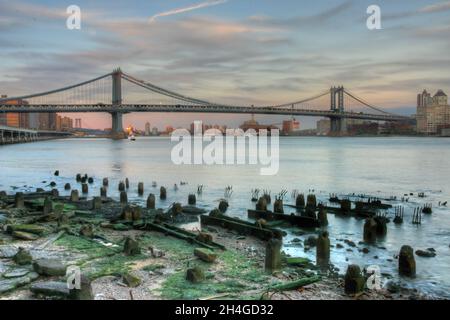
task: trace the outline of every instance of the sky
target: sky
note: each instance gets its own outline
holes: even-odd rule
[[[262,104],[267,105],[293,101],[319,93],[334,85],[343,85],[372,104],[401,113],[414,113],[417,93],[425,88],[434,93],[437,89],[450,90],[450,1],[426,0],[319,0],[311,1],[289,0],[130,0],[11,1],[0,0],[0,93],[14,96],[43,91],[83,81],[109,72],[118,67],[127,73],[165,88],[198,98],[230,104]],[[245,115],[217,115],[139,113],[126,115],[124,122],[142,129],[146,121],[161,129],[168,125],[187,126],[194,120],[235,126],[250,117]],[[106,128],[112,125],[108,114],[84,114],[80,116],[87,128]],[[376,4],[381,8],[381,30],[369,30],[366,25],[368,6]],[[72,4],[81,8],[81,30],[70,30],[66,27],[67,9]],[[279,123],[282,117],[258,116],[257,120],[267,123]],[[304,128],[313,125],[312,119],[300,118]],[[145,92],[136,92],[134,97],[145,102]]]

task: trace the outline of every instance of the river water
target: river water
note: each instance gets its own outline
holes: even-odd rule
[[[98,195],[102,177],[109,177],[110,185],[109,196],[118,197],[117,182],[128,176],[130,180],[129,200],[143,204],[146,198],[137,196],[137,185],[141,180],[145,185],[145,194],[159,192],[159,186],[164,185],[168,190],[168,199],[160,203],[157,196],[157,206],[166,208],[176,201],[187,203],[188,193],[196,193],[198,185],[204,185],[204,192],[198,199],[198,206],[211,209],[217,206],[219,199],[224,197],[225,186],[233,186],[228,214],[246,219],[246,209],[255,207],[251,200],[251,189],[255,188],[271,190],[273,196],[284,189],[289,190],[284,203],[294,203],[289,194],[295,189],[306,194],[313,189],[319,200],[326,202],[330,193],[336,193],[341,196],[362,193],[382,198],[397,197],[391,204],[405,206],[405,222],[401,225],[388,224],[388,234],[375,245],[369,246],[370,252],[365,254],[352,247],[353,252],[346,251],[350,247],[337,239],[348,239],[357,243],[362,240],[363,220],[336,217],[330,213],[328,230],[332,244],[342,243],[344,248],[332,248],[331,260],[344,274],[347,264],[355,263],[361,266],[378,265],[383,274],[389,274],[407,286],[415,287],[431,295],[450,298],[450,207],[439,207],[438,202],[450,201],[450,138],[411,138],[407,137],[367,138],[330,138],[322,137],[280,138],[280,165],[278,174],[274,176],[260,176],[260,165],[209,166],[175,165],[170,160],[171,149],[175,144],[168,138],[139,138],[134,142],[126,140],[118,141],[103,139],[68,139],[4,146],[0,146],[0,189],[11,193],[16,190],[33,191],[37,187],[47,187],[50,181],[56,181],[61,194],[67,194],[62,188],[67,181],[76,186],[74,179],[77,172],[95,177],[95,183],[90,188],[90,196]],[[416,256],[417,276],[415,280],[399,279],[397,275],[397,260],[393,258],[405,243],[416,249],[434,248],[438,255],[434,258],[424,258]],[[416,226],[411,223],[412,210],[425,203],[433,203],[433,215],[423,216],[422,225]],[[314,258],[314,250],[305,253],[303,248],[294,246],[289,242],[297,236],[290,233],[284,240],[284,250],[291,255]],[[53,173],[56,169],[60,170],[60,177],[54,177]],[[427,198],[418,198],[418,192],[424,192]],[[407,193],[408,203],[399,200]],[[158,188],[152,188],[152,181],[157,182]],[[175,183],[180,187],[176,192],[173,187]],[[179,181],[184,181],[189,184],[181,186]],[[394,211],[390,210],[387,216],[392,217]]]

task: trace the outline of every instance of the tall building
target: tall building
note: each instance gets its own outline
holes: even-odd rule
[[[300,129],[300,124],[297,120],[293,119],[291,120],[287,120],[283,121],[282,126],[282,130],[283,134],[288,135]]]
[[[2,125],[19,128],[29,128],[29,114],[27,113],[2,113],[4,114],[0,114],[0,125]],[[24,100],[10,100],[3,103],[6,104],[11,105],[28,104],[28,102]],[[2,95],[1,98],[7,98],[7,95]]]
[[[39,116],[39,129],[42,130],[49,130],[49,131],[53,130],[57,130],[57,114],[55,113],[40,113]]]
[[[150,136],[151,134],[151,126],[149,122],[146,122],[145,127],[145,136]]]
[[[417,131],[420,133],[433,135],[441,133],[441,130],[450,127],[450,107],[448,104],[448,97],[442,90],[438,90],[436,94],[432,97],[425,89],[417,98],[417,112],[416,116],[417,122]]]

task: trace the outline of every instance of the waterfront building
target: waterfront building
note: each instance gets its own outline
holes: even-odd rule
[[[425,89],[422,93],[417,95],[417,112],[416,116],[417,122],[417,132],[432,135],[439,134],[444,129],[450,127],[450,107],[448,103],[448,98],[443,90],[438,90],[436,94],[432,97]]]
[[[29,114],[27,113],[2,113],[4,114],[0,114],[0,125],[1,125],[18,128],[29,128]],[[10,100],[3,103],[6,104],[11,105],[28,104],[28,102],[23,100]],[[1,98],[7,98],[7,95],[2,95]]]
[[[331,129],[331,121],[328,119],[322,119],[316,122],[317,135],[322,135],[320,136],[328,135]]]
[[[292,134],[294,131],[298,131],[300,128],[300,124],[298,120],[293,119],[291,120],[287,120],[283,121],[282,126],[282,130],[283,134],[288,135]]]
[[[265,130],[270,131],[273,129],[278,129],[276,126],[270,125],[259,124],[254,118],[254,115],[252,114],[251,120],[248,120],[243,123],[240,127],[240,129],[242,129],[245,133],[248,129],[252,129],[258,132],[261,130]]]
[[[151,134],[151,126],[149,122],[146,122],[145,127],[145,136],[150,136]]]

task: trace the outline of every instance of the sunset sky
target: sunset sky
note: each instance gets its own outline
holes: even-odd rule
[[[202,0],[90,1],[82,0],[60,1],[0,1],[0,93],[12,96],[48,90],[86,80],[111,71],[118,66],[130,74],[158,85],[191,96],[231,104],[273,104],[292,101],[321,92],[333,85],[343,85],[375,105],[411,113],[416,102],[416,94],[425,88],[433,93],[439,89],[450,92],[450,1],[426,0],[353,0],[322,0],[310,1],[288,0]],[[162,129],[165,125],[186,126],[194,120],[204,120],[209,123],[236,125],[249,117],[236,115],[132,114],[126,116],[125,122],[142,128],[147,121]],[[81,30],[67,30],[66,25],[66,8],[73,4],[78,5],[82,11]],[[367,7],[373,4],[381,6],[382,30],[368,30],[366,26]],[[89,128],[110,128],[110,116],[101,114],[80,116]],[[282,117],[260,117],[260,121],[277,123]],[[312,120],[301,119],[307,125]]]

